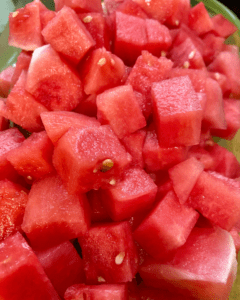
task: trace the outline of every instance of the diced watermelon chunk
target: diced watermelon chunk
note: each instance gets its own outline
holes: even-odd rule
[[[233,99],[225,99],[223,100],[225,119],[226,119],[227,127],[226,129],[212,129],[211,132],[213,136],[216,136],[229,140],[233,139],[237,132],[240,128],[240,104],[239,100]]]
[[[10,91],[10,90],[12,83],[12,78],[15,71],[15,68],[12,66],[10,66],[4,70],[0,73],[0,97],[7,97]]]
[[[68,241],[67,241],[49,249],[34,251],[45,272],[53,285],[55,289],[62,298],[67,288],[74,284],[84,282],[84,278],[83,263],[81,259],[73,245]]]
[[[92,94],[97,94],[102,92],[107,89],[112,88],[121,84],[124,77],[126,71],[125,66],[123,62],[120,58],[108,51],[104,48],[100,48],[93,51],[90,56],[86,61],[81,71],[83,80],[84,87],[84,91],[87,95]]]
[[[108,214],[106,209],[102,202],[103,202],[101,198],[101,190],[89,190],[91,191],[87,192],[87,196],[91,211],[91,223],[93,223],[111,221],[111,219]]]
[[[195,31],[198,35],[202,35],[210,31],[214,28],[214,25],[212,20],[203,2],[201,2],[199,3],[190,9],[189,16],[189,20],[188,24],[189,28],[190,28]]]
[[[0,131],[1,131],[5,130],[9,128],[9,121],[5,118],[1,116],[0,117]]]
[[[0,181],[0,227],[1,228],[0,235],[0,241],[11,235],[17,231],[21,231],[21,226],[23,219],[23,217],[28,198],[27,192],[28,192],[25,188],[19,185],[5,179]]]
[[[105,0],[104,2],[104,6],[107,14],[109,14],[109,15],[116,11],[117,9],[125,0]]]
[[[164,147],[179,146],[188,146],[200,143],[199,142],[201,129],[202,113],[202,106],[201,108],[200,100],[195,92],[188,76],[179,77],[152,84],[153,110],[158,136],[159,144]]]
[[[141,17],[139,18],[147,19],[148,17],[147,15],[141,8],[137,3],[131,0],[124,0],[122,3],[118,0],[114,2],[118,2],[120,3],[118,7],[117,6],[116,11],[123,12],[121,13],[132,15],[136,17]]]
[[[52,46],[57,52],[62,54],[66,58],[72,62],[77,65],[84,56],[95,44],[95,42],[92,37],[74,11],[70,8],[65,6],[57,13],[56,17],[51,20],[43,30],[42,34],[46,42]]]
[[[7,159],[7,155],[14,149],[21,145],[21,144],[25,139],[21,132],[16,128],[12,128],[0,132],[0,178],[1,180],[7,178],[11,180],[17,179],[16,178],[16,172]]]
[[[222,15],[223,14],[218,14],[214,16],[213,15],[212,20],[214,26],[213,29],[214,33],[215,33],[222,37],[226,38],[228,37],[238,30],[236,26]]]
[[[27,181],[31,182],[36,179],[38,179],[46,175],[54,170],[52,163],[53,146],[50,139],[48,137],[46,131],[41,131],[43,132],[34,133],[28,138],[18,147],[10,152],[7,156],[7,158],[19,174],[25,177]]]
[[[173,8],[174,11],[173,12],[170,17],[166,20],[166,24],[167,24],[171,26],[177,27],[182,23],[188,24],[188,17],[191,5],[190,0],[178,0],[175,4]]]
[[[36,0],[28,4],[24,7],[19,9],[9,15],[9,38],[8,42],[10,46],[12,46],[23,49],[23,50],[32,51],[39,47],[43,46],[43,39],[41,33],[40,10],[40,0]]]
[[[106,189],[102,190],[102,200],[111,218],[115,221],[120,221],[129,218],[150,208],[154,201],[157,193],[157,187],[151,178],[144,170],[137,168],[130,168],[125,172],[122,180],[117,182],[113,187]]]
[[[86,279],[88,283],[98,283],[102,282],[111,283],[118,283],[131,281],[136,274],[138,266],[138,259],[136,250],[132,236],[130,224],[126,221],[125,222],[113,223],[96,225],[90,228],[87,234],[79,239],[79,242],[82,249],[83,260]]]
[[[64,300],[77,300],[87,298],[85,299],[98,300],[128,300],[127,284],[107,284],[93,285],[77,284],[79,285],[74,285],[68,288],[64,296]]]
[[[97,117],[97,113],[96,98],[96,94],[91,94],[88,96],[85,97],[74,110],[76,112],[80,114],[86,115],[92,117]]]
[[[22,227],[23,230],[26,234],[30,241],[31,245],[37,249],[42,249],[50,247],[73,238],[76,238],[86,233],[89,225],[89,219],[88,212],[86,208],[86,197],[84,194],[78,195],[69,195],[61,182],[60,178],[53,174],[54,175],[49,175],[33,183],[29,196],[27,205],[25,211]]]
[[[96,102],[97,104],[97,117],[101,124],[109,124],[115,133],[120,139],[146,126],[146,121],[142,113],[141,109],[133,91],[132,85],[124,85],[108,90],[97,96]],[[134,115],[134,118],[131,117]]]
[[[205,217],[220,227],[226,230],[230,230],[239,219],[240,217],[240,191],[239,187],[234,179],[230,179],[218,173],[212,172],[207,172],[203,171],[200,175],[187,201],[188,205],[189,205],[196,209]]]
[[[49,10],[41,1],[40,4],[40,15],[41,29],[44,29],[48,23],[50,21],[56,16],[56,12],[52,10]]]
[[[140,268],[140,274],[146,285],[161,288],[167,289],[171,292],[175,292],[180,293],[187,297],[188,296],[203,300],[214,299],[228,299],[232,285],[236,277],[237,266],[235,246],[231,235],[227,231],[217,228],[194,228],[187,241],[184,245],[177,250],[173,258],[164,261],[160,263],[147,258]]]
[[[134,238],[146,251],[149,254],[156,259],[159,260],[163,259],[185,243],[190,233],[197,221],[199,214],[194,210],[185,205],[181,205],[173,191],[169,191],[163,200],[159,202],[133,233]]]
[[[48,136],[51,140],[53,144],[56,144],[59,139],[72,127],[76,128],[93,127],[97,126],[96,127],[100,126],[100,123],[94,118],[73,112],[59,111],[54,111],[50,112],[45,112],[41,114],[41,118]]]
[[[50,110],[72,110],[78,105],[82,98],[83,94],[81,80],[75,71],[61,59],[57,52],[49,45],[46,45],[35,50],[29,67],[28,76],[26,86],[26,90],[34,96],[36,100],[45,106]]]
[[[41,113],[47,111],[47,108],[35,100],[35,99],[30,93],[26,91],[25,87],[26,85],[27,75],[26,71],[23,71],[19,78],[17,82],[12,89],[6,101],[6,103],[0,102],[0,113],[4,116],[20,126],[25,129],[31,132],[37,131],[41,131],[43,129],[43,125],[40,116]]]
[[[205,43],[206,47],[206,49],[204,49],[204,52],[203,57],[206,64],[207,64],[211,63],[216,56],[223,50],[224,44],[225,39],[223,37],[219,37],[212,33],[209,33],[204,36],[203,41]]]
[[[214,170],[215,166],[215,162],[214,159],[206,149],[201,146],[197,145],[196,146],[192,146],[188,151],[187,157],[194,157],[198,160],[204,165],[204,169],[207,170]]]
[[[60,300],[50,281],[46,275],[36,256],[20,233],[17,233],[10,237],[9,237],[0,244],[0,260],[1,264],[0,273],[0,297],[3,299],[10,299],[14,300],[23,299],[30,300],[34,299],[39,300],[45,299],[46,300]]]
[[[54,0],[55,4],[55,8],[57,12],[58,11],[64,7],[64,5],[69,7],[80,13],[83,12],[102,12],[102,9],[101,0],[93,0],[89,1],[83,0]]]
[[[12,86],[14,86],[18,80],[23,70],[27,71],[29,67],[31,61],[32,53],[30,52],[25,51],[21,51],[17,59],[15,70],[12,79]]]
[[[112,179],[117,180],[126,167],[131,163],[131,156],[125,150],[124,146],[119,141],[117,137],[108,125],[104,125],[105,126],[79,129],[71,129],[59,140],[57,145],[55,148],[53,158],[53,163],[57,171],[61,177],[70,193],[81,192],[86,192],[92,189],[98,189],[99,187],[104,185],[109,186],[109,184]]]

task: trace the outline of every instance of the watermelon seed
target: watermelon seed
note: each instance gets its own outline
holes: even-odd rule
[[[184,68],[188,69],[190,65],[191,64],[187,61],[185,61],[183,65]]]
[[[193,51],[191,51],[188,57],[190,59],[192,59],[194,57],[195,53],[194,49]]]
[[[105,159],[102,163],[101,172],[106,172],[108,171],[112,168],[114,164],[112,160],[110,159]]]
[[[92,20],[93,19],[92,16],[85,16],[87,17],[83,18],[83,22],[86,23],[90,23]]]
[[[111,59],[111,64],[114,65],[115,65],[115,60],[113,59]]]
[[[31,181],[33,180],[32,176],[28,175],[30,176],[27,176],[27,178],[30,182]]]
[[[106,282],[104,278],[101,276],[98,277],[98,282]]]
[[[21,190],[21,193],[26,194],[28,194],[23,190]]]
[[[122,264],[123,261],[125,256],[125,252],[120,252],[115,258],[115,263],[118,265]]]
[[[95,169],[94,168],[93,173],[97,173],[97,171],[99,170]]]
[[[145,2],[149,7],[150,5],[151,0],[145,0]]]
[[[179,24],[179,20],[176,20],[175,23],[176,26],[180,25]]]
[[[217,72],[214,74],[216,79],[219,80],[220,78],[220,74]]]
[[[116,180],[115,179],[111,179],[113,180],[110,180],[109,184],[113,186],[116,184]]]
[[[161,56],[166,57],[166,53],[167,54],[165,51],[161,51]]]
[[[16,11],[12,13],[12,17],[15,18],[19,13],[19,11]]]
[[[97,64],[101,66],[105,65],[106,63],[106,58],[101,58],[98,62]]]

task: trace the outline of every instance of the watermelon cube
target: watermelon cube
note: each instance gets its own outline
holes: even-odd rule
[[[189,235],[196,223],[199,215],[195,210],[185,205],[181,205],[173,191],[170,191],[154,208],[133,233],[134,239],[144,248],[147,253],[156,259],[159,260],[163,259],[185,243]]]
[[[102,300],[128,300],[128,295],[127,284],[107,284],[93,285],[77,284],[68,288],[64,296],[64,300],[77,300],[81,299]]]
[[[121,139],[125,136],[130,134],[146,126],[146,121],[142,113],[141,109],[133,91],[132,85],[124,85],[108,90],[97,96],[96,102],[97,104],[97,117],[101,124],[109,124],[117,136]],[[131,117],[134,115],[134,118]]]
[[[21,176],[25,177],[27,181],[31,182],[36,179],[38,179],[46,175],[54,170],[52,163],[53,146],[50,139],[48,137],[46,131],[41,131],[43,132],[34,133],[21,144],[17,149],[13,149],[7,156],[7,158],[16,170]]]
[[[0,200],[1,198],[0,207],[0,229],[1,227],[0,236],[0,241],[13,234],[17,231],[21,231],[21,226],[25,209],[28,199],[28,192],[25,188],[18,184],[16,184],[6,179],[0,181]]]
[[[130,164],[132,159],[111,129],[108,125],[104,125],[104,126],[79,129],[70,129],[58,142],[55,148],[53,156],[53,163],[56,169],[66,186],[69,193],[86,192],[92,189],[97,189],[102,186],[108,186],[111,184],[111,180],[117,180],[121,175],[126,167]]]
[[[111,218],[115,221],[120,221],[131,217],[139,213],[143,212],[147,209],[151,208],[156,196],[157,192],[157,187],[150,176],[143,170],[138,168],[129,168],[124,174],[123,179],[115,184],[111,188],[102,190],[102,196],[101,196],[103,203],[107,210]]]
[[[50,45],[46,45],[35,50],[33,54],[29,68],[26,86],[26,90],[35,97],[36,100],[50,110],[72,110],[78,105],[82,98],[83,94],[81,80],[75,71],[66,63],[61,59],[59,55]]]
[[[38,0],[33,1],[33,2],[26,4],[26,6],[17,10],[9,15],[9,38],[8,42],[10,46],[13,46],[28,51],[32,51],[39,47],[43,46],[43,38],[41,34],[40,8],[40,1]]]
[[[17,300],[22,299],[30,300],[34,299],[39,300],[61,300],[44,271],[36,256],[21,234],[17,232],[12,236],[4,240],[0,245],[0,260],[1,264],[0,273],[0,297],[3,299]]]
[[[236,26],[222,15],[223,14],[218,14],[212,17],[213,26],[214,24],[213,29],[214,33],[215,33],[221,37],[227,38],[228,37],[238,30]]]
[[[121,283],[131,281],[137,273],[138,263],[138,258],[134,242],[132,236],[131,228],[129,223],[127,221],[121,222],[101,224],[91,227],[85,236],[79,238],[79,243],[82,249],[84,268],[87,283],[94,284],[103,282],[110,283]]]
[[[48,136],[51,140],[53,144],[56,144],[59,139],[72,127],[76,128],[93,127],[97,126],[96,127],[100,126],[100,123],[94,118],[73,112],[61,111],[53,111],[49,112],[45,112],[41,114],[41,118]]]
[[[41,29],[44,29],[48,23],[50,21],[56,16],[56,12],[52,10],[47,9],[47,7],[43,4],[41,3],[43,2],[40,2],[41,6],[40,4],[40,15]]]
[[[188,200],[187,199],[187,204],[196,209],[205,217],[215,224],[222,228],[226,230],[230,230],[240,218],[240,191],[239,187],[238,182],[233,179],[228,178],[218,173],[208,171],[208,172],[203,171],[198,178],[197,182],[192,190]]]
[[[12,79],[12,86],[14,86],[18,80],[23,70],[27,71],[29,67],[31,61],[32,53],[30,52],[25,51],[21,51],[17,59],[15,70]]]
[[[91,213],[91,223],[93,223],[111,221],[111,219],[108,214],[106,209],[103,203],[101,195],[101,190],[95,190],[93,189],[86,193],[90,207]]]
[[[232,285],[236,277],[237,266],[235,246],[231,234],[217,226],[212,228],[194,228],[188,239],[184,245],[178,249],[172,258],[159,262],[155,261],[150,258],[145,260],[140,269],[140,274],[143,279],[145,284],[153,287],[166,289],[172,292],[176,292],[182,294],[186,297],[190,296],[196,299],[206,300],[213,299],[228,299]]]
[[[0,73],[0,97],[7,97],[10,91],[11,86],[12,82],[13,75],[15,71],[15,68],[12,66],[10,66],[4,70]]]
[[[32,246],[37,249],[45,249],[71,239],[79,237],[87,232],[89,225],[89,219],[86,196],[84,194],[76,195],[70,195],[68,194],[59,177],[53,174],[54,175],[49,175],[33,183],[29,196],[27,205],[25,211],[22,227],[23,230],[26,234]]]
[[[225,39],[223,37],[219,37],[212,33],[209,33],[204,36],[203,40],[206,46],[206,48],[204,51],[203,57],[206,64],[207,64],[211,63],[216,56],[223,50],[224,44]]]
[[[175,165],[175,166],[168,170],[170,179],[172,180],[173,184],[173,188],[181,204],[185,203],[198,178],[203,170],[204,170],[204,165],[194,157],[192,157],[180,163]]]
[[[70,8],[65,6],[57,13],[56,17],[51,20],[43,30],[42,34],[47,44],[50,44],[57,52],[62,54],[65,58],[77,65],[80,61],[85,55],[95,44],[95,42],[92,37],[74,11]]]
[[[27,77],[27,72],[23,70],[17,82],[12,89],[5,103],[0,101],[0,113],[4,116],[17,124],[23,128],[31,132],[43,130],[43,125],[40,116],[41,113],[47,111],[47,108],[40,103],[36,101],[34,97],[25,89]]]
[[[65,292],[67,288],[74,284],[84,282],[83,262],[71,242],[67,241],[56,246],[43,250],[39,250],[35,251],[35,253],[44,270],[58,294],[63,298]]]
[[[93,0],[89,1],[83,0],[54,0],[55,4],[55,8],[57,12],[65,6],[69,7],[80,13],[83,12],[102,12],[102,9],[101,0]]]
[[[115,1],[120,3],[118,7],[116,7],[116,11],[122,12],[122,13],[145,19],[149,18],[148,17],[147,15],[137,3],[131,0],[126,0],[122,1],[120,0]]]
[[[102,92],[107,89],[112,88],[121,84],[126,72],[124,63],[120,58],[108,51],[104,48],[100,48],[91,52],[90,56],[85,62],[81,71],[82,77],[83,79],[84,91],[87,95],[92,94],[97,94]]]
[[[166,24],[171,26],[170,29],[172,26],[177,27],[181,24],[184,23],[184,24],[188,24],[188,17],[191,5],[190,1],[188,0],[180,0],[176,2],[173,8],[173,12],[170,17],[166,20]]]
[[[204,166],[204,170],[214,170],[215,166],[215,161],[214,159],[208,151],[203,147],[199,145],[195,145],[197,146],[192,146],[188,151],[187,156],[188,158],[193,157],[200,161]]]
[[[80,114],[86,115],[92,117],[97,117],[97,113],[96,98],[96,94],[91,94],[87,96],[86,96],[74,110],[76,112]]]
[[[161,81],[161,82],[152,84],[153,112],[158,135],[159,144],[164,147],[179,146],[188,146],[198,144],[200,139],[202,115],[202,109],[199,97],[198,97],[193,88],[191,81],[188,76],[179,77]]]

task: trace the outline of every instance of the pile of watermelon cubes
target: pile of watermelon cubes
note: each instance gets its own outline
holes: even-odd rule
[[[55,11],[49,10],[39,0],[35,0],[9,15],[9,45],[22,49],[15,64],[2,71],[0,77],[0,299],[5,300],[155,300],[159,299],[186,300],[227,300],[237,274],[237,254],[240,249],[240,164],[232,153],[214,142],[214,135],[231,141],[240,127],[240,61],[237,46],[224,43],[226,39],[237,31],[236,27],[221,15],[210,16],[202,2],[191,8],[189,0],[104,0],[55,0]]]

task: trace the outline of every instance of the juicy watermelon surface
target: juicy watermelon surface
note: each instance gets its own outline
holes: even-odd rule
[[[232,286],[237,284],[237,261],[240,247],[240,163],[236,155],[240,124],[240,59],[237,45],[226,44],[236,36],[238,28],[221,14],[212,16],[203,1],[192,7],[189,0],[54,0],[55,8],[49,9],[39,0],[34,0],[9,15],[9,45],[19,48],[16,64],[9,66],[0,74],[0,299],[15,300],[49,299],[74,300],[156,300],[160,299],[213,300],[233,300]],[[230,150],[222,146],[233,145]],[[228,140],[216,143],[219,138]]]

